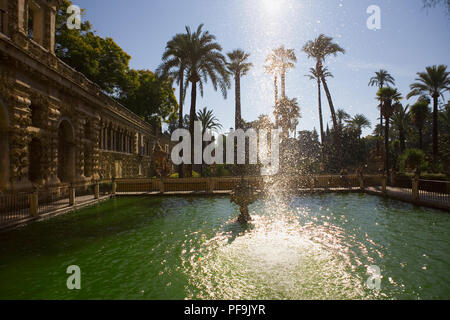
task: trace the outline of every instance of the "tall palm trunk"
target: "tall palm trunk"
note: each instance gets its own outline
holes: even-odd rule
[[[385,117],[385,172],[388,176],[389,179],[389,164],[390,166],[389,159],[389,118],[387,117]]]
[[[242,127],[242,123],[241,118],[242,120],[241,113],[241,104],[240,85],[240,74],[237,72],[235,76],[235,126],[236,130],[241,128]]]
[[[336,115],[335,110],[329,90],[325,79],[322,74],[321,78],[323,85],[328,101],[332,118],[334,128],[337,129],[338,127],[338,123]]]
[[[194,124],[196,113],[196,94],[197,82],[195,81],[191,81],[191,101],[190,114],[190,118],[189,129],[191,137],[191,163],[187,166],[188,172],[188,176],[191,177],[192,175],[192,165],[194,161],[194,142],[195,144],[194,137]]]
[[[435,165],[437,164],[438,154],[439,154],[438,145],[438,100],[439,96],[434,94],[433,99],[433,105],[434,103],[433,110],[433,161]]]
[[[322,82],[327,98],[328,101],[331,114],[333,123],[333,127],[334,127],[336,131],[338,127],[338,124],[335,109],[332,100],[331,96],[326,80],[322,71],[322,65],[321,61],[318,61],[316,65],[316,70],[321,70],[320,74],[320,78]]]
[[[321,82],[320,77],[318,80],[317,78],[318,90],[318,106],[319,112],[320,126],[321,142],[323,146],[324,140],[324,135],[323,118],[321,102]]]
[[[179,99],[179,128],[183,128],[183,104],[184,80],[184,69],[182,68],[180,68],[180,82],[179,86],[180,90]],[[179,178],[183,178],[183,164],[180,164],[178,167]]]
[[[180,68],[180,81],[179,86],[180,90],[179,97],[179,128],[183,128],[183,100],[184,82],[184,69],[182,68]]]

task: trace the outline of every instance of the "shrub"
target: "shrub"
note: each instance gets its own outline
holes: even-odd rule
[[[409,170],[409,171],[413,171],[417,169],[419,169],[419,171],[424,171],[428,167],[428,163],[426,162],[426,158],[425,154],[422,150],[416,149],[408,149],[401,155],[400,160],[400,171],[405,172]]]

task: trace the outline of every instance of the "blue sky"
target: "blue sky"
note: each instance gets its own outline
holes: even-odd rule
[[[86,9],[86,15],[99,35],[112,37],[122,48],[132,56],[131,67],[154,70],[158,66],[167,41],[176,33],[183,32],[186,25],[194,29],[201,23],[216,37],[226,53],[238,47],[250,53],[254,68],[241,82],[243,117],[246,121],[255,120],[259,114],[272,114],[274,97],[272,77],[264,73],[264,60],[271,49],[282,45],[295,49],[298,61],[295,69],[288,73],[286,91],[289,98],[297,98],[301,107],[302,118],[297,130],[309,130],[319,127],[316,84],[304,76],[315,63],[300,50],[307,41],[315,38],[321,33],[331,36],[346,50],[346,54],[328,60],[328,68],[334,75],[329,84],[335,107],[345,109],[349,114],[363,113],[370,119],[373,125],[377,124],[378,111],[375,99],[376,89],[367,85],[372,74],[381,68],[387,69],[395,78],[397,86],[404,96],[408,93],[409,85],[415,78],[416,72],[424,70],[426,66],[437,64],[450,65],[450,20],[442,7],[430,10],[423,9],[422,0],[217,0],[135,0],[131,1],[115,0],[73,0],[74,4]],[[230,91],[225,101],[220,92],[215,92],[212,86],[208,86],[203,97],[197,100],[197,109],[205,107],[212,108],[224,127],[224,132],[234,125],[234,87]],[[381,10],[381,30],[374,31],[367,28],[366,23],[369,16],[366,11],[370,5],[378,5]],[[328,105],[323,92],[324,119],[331,123]],[[190,108],[190,95],[186,99],[185,113]],[[414,99],[404,103],[415,103]],[[368,134],[372,130],[367,130],[363,133]]]

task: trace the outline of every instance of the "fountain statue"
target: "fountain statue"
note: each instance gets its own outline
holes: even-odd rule
[[[231,202],[237,204],[240,208],[240,214],[238,218],[238,223],[245,224],[252,220],[250,216],[248,206],[253,203],[258,199],[258,192],[254,186],[248,183],[249,182],[242,177],[237,186],[233,190],[231,194]]]

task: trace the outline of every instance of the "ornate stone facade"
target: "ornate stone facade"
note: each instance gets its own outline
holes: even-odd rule
[[[71,183],[88,183],[93,180],[115,177],[119,178],[148,177],[154,174],[151,168],[152,156],[152,149],[157,142],[161,143],[166,151],[170,153],[170,139],[144,121],[138,116],[103,93],[98,86],[57,58],[54,53],[55,39],[54,35],[56,8],[57,0],[0,0],[0,163],[0,190],[25,191],[37,186],[49,186]],[[33,26],[29,27],[26,21],[33,21]],[[27,19],[29,14],[35,15],[32,20]]]

